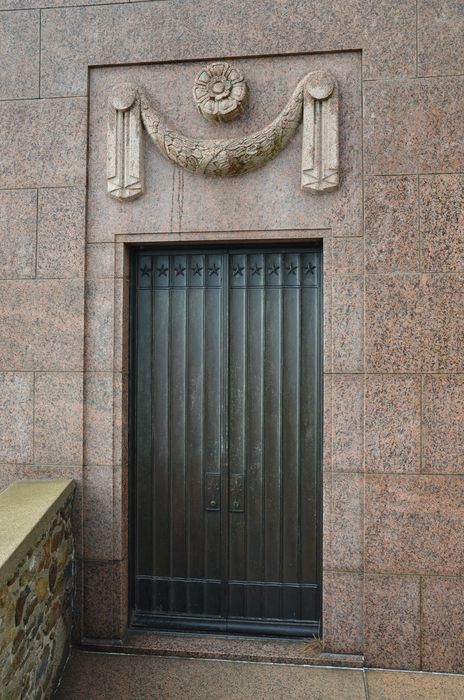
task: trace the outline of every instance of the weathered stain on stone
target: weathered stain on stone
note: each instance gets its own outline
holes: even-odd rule
[[[64,534],[63,530],[60,530],[55,533],[51,539],[51,545],[52,551],[56,551],[60,545],[63,540]]]
[[[40,601],[44,600],[45,596],[46,596],[48,588],[48,583],[47,579],[43,577],[38,580],[36,587],[36,595],[39,601]]]
[[[45,551],[43,556],[39,564],[39,571],[40,571],[47,568],[50,564],[51,560],[51,554],[49,551]]]
[[[54,560],[51,565],[49,570],[49,574],[48,583],[50,591],[53,592],[55,586],[57,575],[57,564]]]
[[[26,587],[20,594],[18,598],[16,603],[15,614],[15,623],[17,627],[20,624],[23,616],[23,612],[26,600],[30,592],[30,588]]]
[[[25,636],[24,630],[20,628],[16,634],[15,634],[12,646],[12,652],[14,655],[17,651],[19,647]]]

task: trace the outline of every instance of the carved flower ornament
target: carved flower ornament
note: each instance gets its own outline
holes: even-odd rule
[[[233,120],[242,114],[247,101],[248,93],[247,84],[239,71],[225,62],[210,63],[196,75],[194,83],[193,94],[195,102],[199,111],[208,121],[219,122],[225,122]]]
[[[312,71],[301,78],[286,104],[273,121],[254,132],[229,138],[208,139],[185,135],[167,120],[142,88],[133,84],[122,84],[116,87],[111,97],[108,127],[107,184],[109,194],[116,199],[130,201],[142,195],[144,188],[142,128],[146,131],[157,148],[164,157],[190,172],[209,176],[230,177],[253,171],[265,165],[282,151],[303,122],[301,170],[301,188],[316,193],[331,192],[339,187],[339,93],[335,78],[326,71]],[[225,63],[211,65],[199,73],[196,86],[200,94],[200,112],[208,105],[208,119],[229,120],[234,112],[242,111],[247,91],[243,79],[236,70]]]

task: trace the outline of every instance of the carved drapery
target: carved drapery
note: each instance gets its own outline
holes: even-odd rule
[[[108,185],[108,193],[115,198],[123,200],[132,200],[144,193],[143,172],[143,154],[140,112],[140,101],[137,88],[129,84],[124,84],[113,91],[108,126],[107,181]]]
[[[335,79],[327,72],[315,71],[307,75],[299,82],[285,107],[270,124],[250,135],[226,139],[203,139],[186,136],[169,123],[145,92],[136,86],[125,84],[116,89],[112,97],[108,137],[108,191],[111,196],[124,200],[134,199],[143,193],[141,122],[162,155],[179,166],[192,172],[210,176],[231,177],[257,169],[279,154],[290,140],[303,120],[302,174],[301,187],[315,193],[337,189],[338,183],[338,90]]]
[[[338,103],[338,88],[332,76],[322,71],[316,71],[308,75],[304,85],[304,105],[301,184],[302,189],[309,189],[317,192],[337,190],[339,182]]]

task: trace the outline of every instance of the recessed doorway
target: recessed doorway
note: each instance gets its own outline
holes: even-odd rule
[[[320,247],[302,244],[252,247],[137,249],[132,260],[131,427],[132,625],[153,628],[304,637],[320,632],[321,604],[321,353],[322,257]]]

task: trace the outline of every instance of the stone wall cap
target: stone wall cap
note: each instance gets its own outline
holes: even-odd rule
[[[17,481],[12,484],[0,494],[0,583],[5,583],[14,572],[17,566],[26,555],[29,550],[49,527],[58,511],[75,489],[75,481],[68,479],[39,479]]]

